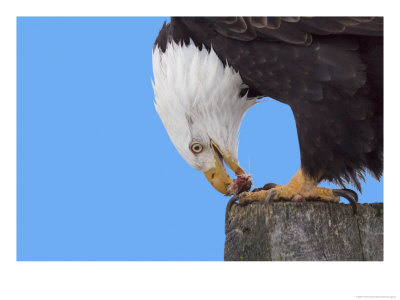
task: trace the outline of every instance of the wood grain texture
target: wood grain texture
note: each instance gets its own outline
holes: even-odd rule
[[[299,203],[291,202],[275,202],[267,205],[263,203],[255,203],[242,207],[235,204],[228,215],[226,222],[225,261],[366,261],[383,261],[383,203],[363,204],[357,204],[358,214],[353,216],[351,207],[346,204],[338,204],[308,201]]]

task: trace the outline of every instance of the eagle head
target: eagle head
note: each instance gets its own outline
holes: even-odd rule
[[[205,47],[199,48],[191,41],[186,45],[170,41],[163,52],[156,44],[152,54],[154,82],[152,82],[155,95],[155,108],[170,138],[180,155],[194,168],[202,172],[215,189],[226,195],[237,194],[250,189],[252,182],[251,176],[246,174],[239,164],[238,159],[238,133],[242,119],[246,111],[256,103],[256,99],[247,99],[247,94],[241,95],[242,89],[246,87],[239,74],[231,67],[222,63],[212,48],[208,51]],[[235,173],[238,179],[231,179],[226,170],[224,163]]]

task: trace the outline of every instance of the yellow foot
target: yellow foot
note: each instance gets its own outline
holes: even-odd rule
[[[340,196],[344,197],[349,201],[353,208],[353,212],[356,213],[356,204],[358,200],[358,196],[354,191],[347,189],[332,189],[317,187],[318,181],[304,175],[301,168],[293,177],[287,185],[281,185],[269,184],[260,189],[256,189],[252,192],[244,192],[232,198],[229,202],[227,207],[228,211],[234,203],[238,200],[239,205],[244,205],[256,201],[261,201],[268,202],[282,199],[299,202],[307,200],[318,200],[328,202],[338,203],[340,199]]]
[[[333,192],[336,190],[331,189],[316,187],[307,190],[303,190],[289,184],[287,185],[280,185],[272,188],[268,190],[260,190],[253,192],[245,192],[238,195],[239,204],[245,204],[256,201],[274,201],[280,199],[289,200],[299,202],[304,201],[308,199],[318,200],[337,203],[341,198]]]

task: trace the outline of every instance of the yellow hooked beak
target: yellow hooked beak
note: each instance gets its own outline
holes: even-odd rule
[[[228,167],[237,175],[245,174],[244,170],[228,155],[224,154],[220,149],[216,143],[211,140],[211,147],[213,151],[216,163],[216,167],[209,170],[203,173],[207,179],[216,190],[226,195],[230,195],[229,188],[233,181],[228,174],[225,168],[224,161]]]

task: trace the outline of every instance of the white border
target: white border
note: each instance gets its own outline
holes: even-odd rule
[[[290,1],[283,2],[267,1],[261,6],[255,1],[238,1],[234,8],[233,1],[220,2],[212,1],[139,1],[130,0],[122,1],[53,1],[36,0],[32,1],[3,1],[0,10],[1,50],[0,61],[1,70],[0,125],[1,148],[0,163],[0,228],[1,232],[0,259],[0,299],[132,299],[136,297],[140,299],[251,299],[259,298],[286,299],[355,299],[357,295],[381,296],[386,295],[399,295],[398,280],[399,247],[398,242],[399,197],[397,192],[398,180],[398,109],[399,97],[395,91],[399,68],[398,17],[395,2],[370,4],[366,1]],[[385,15],[385,21],[385,262],[331,263],[276,263],[233,263],[189,262],[185,263],[123,262],[16,262],[16,168],[16,16],[62,16],[191,15],[211,15]]]

